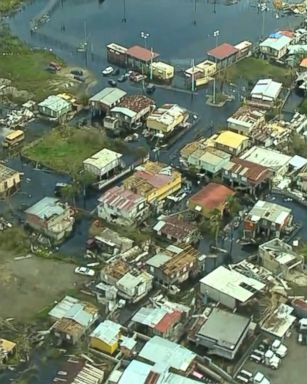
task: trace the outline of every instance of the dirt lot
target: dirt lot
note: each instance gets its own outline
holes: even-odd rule
[[[258,371],[262,372],[271,382],[271,384],[306,384],[306,372],[307,350],[307,346],[304,346],[297,343],[297,333],[293,330],[291,337],[285,340],[285,343],[288,347],[288,353],[286,357],[282,361],[279,369],[273,370],[263,365],[259,365],[255,363],[248,360],[243,368],[249,371],[254,373]]]
[[[51,304],[57,299],[64,295],[66,291],[74,288],[85,280],[73,272],[74,266],[69,264],[58,262],[60,261],[47,260],[35,257],[27,259],[16,261],[6,253],[0,252],[0,258],[1,262],[0,269],[0,317],[6,318],[13,317],[19,320],[23,320],[32,316],[45,307]]]

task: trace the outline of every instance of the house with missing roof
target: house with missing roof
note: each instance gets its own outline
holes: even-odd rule
[[[138,125],[145,122],[147,117],[155,108],[155,102],[150,98],[146,96],[142,95],[125,95],[122,99],[115,107],[110,110],[110,116],[118,121],[119,126],[122,128],[127,128],[129,129]]]
[[[20,177],[20,173],[2,164],[0,164],[0,198],[2,198],[8,196],[13,193],[19,188],[21,180]]]
[[[243,240],[254,241],[261,237],[261,239],[265,238],[269,239],[276,236],[277,238],[291,230],[293,222],[293,215],[291,209],[275,203],[259,200],[258,200],[250,211],[245,216],[243,224]]]
[[[227,308],[234,309],[241,304],[245,304],[259,293],[263,292],[265,285],[261,282],[252,278],[250,278],[234,270],[231,270],[223,266],[220,266],[204,277],[200,281],[200,292],[205,299],[209,299],[221,304]]]
[[[125,188],[135,193],[144,197],[148,203],[155,204],[163,200],[168,196],[181,189],[181,175],[178,171],[167,165],[162,163],[148,161],[143,164],[135,168],[134,174],[123,181],[123,184]]]
[[[235,192],[231,189],[221,184],[214,183],[210,183],[205,186],[199,191],[190,197],[188,201],[188,208],[193,211],[198,213],[206,217],[210,217],[210,214],[214,211],[219,210],[221,217],[227,205],[228,199],[235,195]]]
[[[224,68],[236,62],[237,60],[237,56],[239,52],[239,49],[232,45],[227,43],[224,43],[212,49],[207,52],[208,58],[211,61],[215,63],[218,69]]]
[[[100,351],[111,355],[118,349],[119,345],[119,341],[121,334],[121,325],[110,320],[105,320],[98,325],[92,332],[90,335],[90,347]]]
[[[222,174],[222,178],[230,184],[233,189],[237,186],[240,187],[240,190],[244,189],[251,194],[255,195],[257,191],[266,186],[269,182],[272,176],[272,171],[268,168],[261,165],[237,158],[233,158],[223,167]]]
[[[84,302],[69,296],[65,296],[63,300],[56,304],[55,307],[50,310],[48,314],[51,320],[55,321],[52,327],[53,334],[63,343],[73,345],[77,343],[90,329],[97,320],[99,316],[97,307],[90,303]]]
[[[62,203],[59,199],[51,197],[45,197],[25,211],[26,219],[25,223],[34,230],[43,234],[55,242],[59,242],[61,241],[72,232],[74,223],[75,221],[73,209],[66,203]]]
[[[248,137],[252,137],[254,133],[263,127],[265,123],[265,116],[266,112],[265,110],[257,109],[247,106],[242,106],[230,117],[227,120],[227,125],[230,130],[240,134]]]
[[[99,217],[109,222],[113,222],[125,225],[135,225],[146,218],[149,213],[149,205],[144,197],[124,188],[123,186],[114,186],[114,187],[106,191],[98,200],[97,212]]]
[[[193,338],[193,340],[197,346],[200,345],[208,349],[208,354],[216,355],[232,361],[235,358],[248,334],[251,322],[251,318],[246,317],[218,308],[213,308],[209,315],[200,326]]]

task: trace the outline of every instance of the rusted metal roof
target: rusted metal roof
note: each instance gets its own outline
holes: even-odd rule
[[[191,197],[190,201],[207,209],[212,210],[219,207],[222,204],[224,204],[229,196],[233,196],[235,193],[233,190],[221,184],[214,183],[210,183],[204,187],[198,192]]]
[[[253,184],[257,184],[262,182],[267,179],[271,176],[271,172],[268,168],[261,165],[237,158],[233,158],[229,164],[229,168],[228,166],[227,169],[230,173],[236,174],[242,177],[246,177],[249,182]]]
[[[127,51],[127,55],[138,60],[147,62],[156,58],[159,57],[159,54],[152,51],[143,47],[137,45],[130,47]]]
[[[227,43],[224,43],[214,48],[207,52],[208,55],[215,58],[219,60],[222,60],[239,52],[239,50],[232,45]]]

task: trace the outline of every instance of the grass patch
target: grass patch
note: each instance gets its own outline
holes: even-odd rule
[[[22,228],[18,227],[13,227],[1,232],[0,233],[0,249],[6,251],[12,251],[16,254],[20,254],[24,252],[26,252],[30,250],[30,246],[28,236],[24,230]]]
[[[110,141],[105,135],[94,128],[79,129],[73,128],[64,128],[58,127],[38,140],[23,149],[22,154],[28,158],[44,166],[57,171],[69,173],[73,173],[81,169],[83,161],[84,160],[105,147],[116,150],[120,149],[120,144],[115,140]]]
[[[43,50],[35,50],[31,49],[17,38],[11,35],[7,29],[3,27],[0,31],[0,45],[1,49],[0,72],[0,77],[11,80],[13,86],[20,90],[25,90],[32,94],[35,101],[40,101],[45,98],[53,92],[59,92],[64,89],[64,84],[68,80],[58,74],[52,74],[46,70],[50,61],[54,61],[62,63],[60,59],[51,52]]]
[[[306,114],[307,116],[307,98],[305,98],[299,107],[299,112],[303,114]]]
[[[227,77],[229,81],[233,82],[239,78],[243,78],[249,82],[254,82],[262,78],[271,78],[276,81],[287,83],[291,80],[292,74],[291,69],[289,68],[277,66],[270,63],[268,61],[253,57],[249,57],[238,62],[227,69]]]

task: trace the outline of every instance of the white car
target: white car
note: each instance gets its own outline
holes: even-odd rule
[[[284,358],[287,354],[287,347],[283,344],[282,344],[280,340],[276,339],[275,339],[272,344],[271,350],[280,358]]]
[[[95,271],[92,269],[85,267],[76,267],[75,269],[75,273],[87,276],[89,276],[93,277],[95,275]]]
[[[105,77],[106,76],[111,75],[114,71],[113,67],[110,66],[106,68],[102,71],[102,73]]]
[[[257,372],[253,379],[253,383],[256,384],[271,384],[269,380],[260,372]]]

